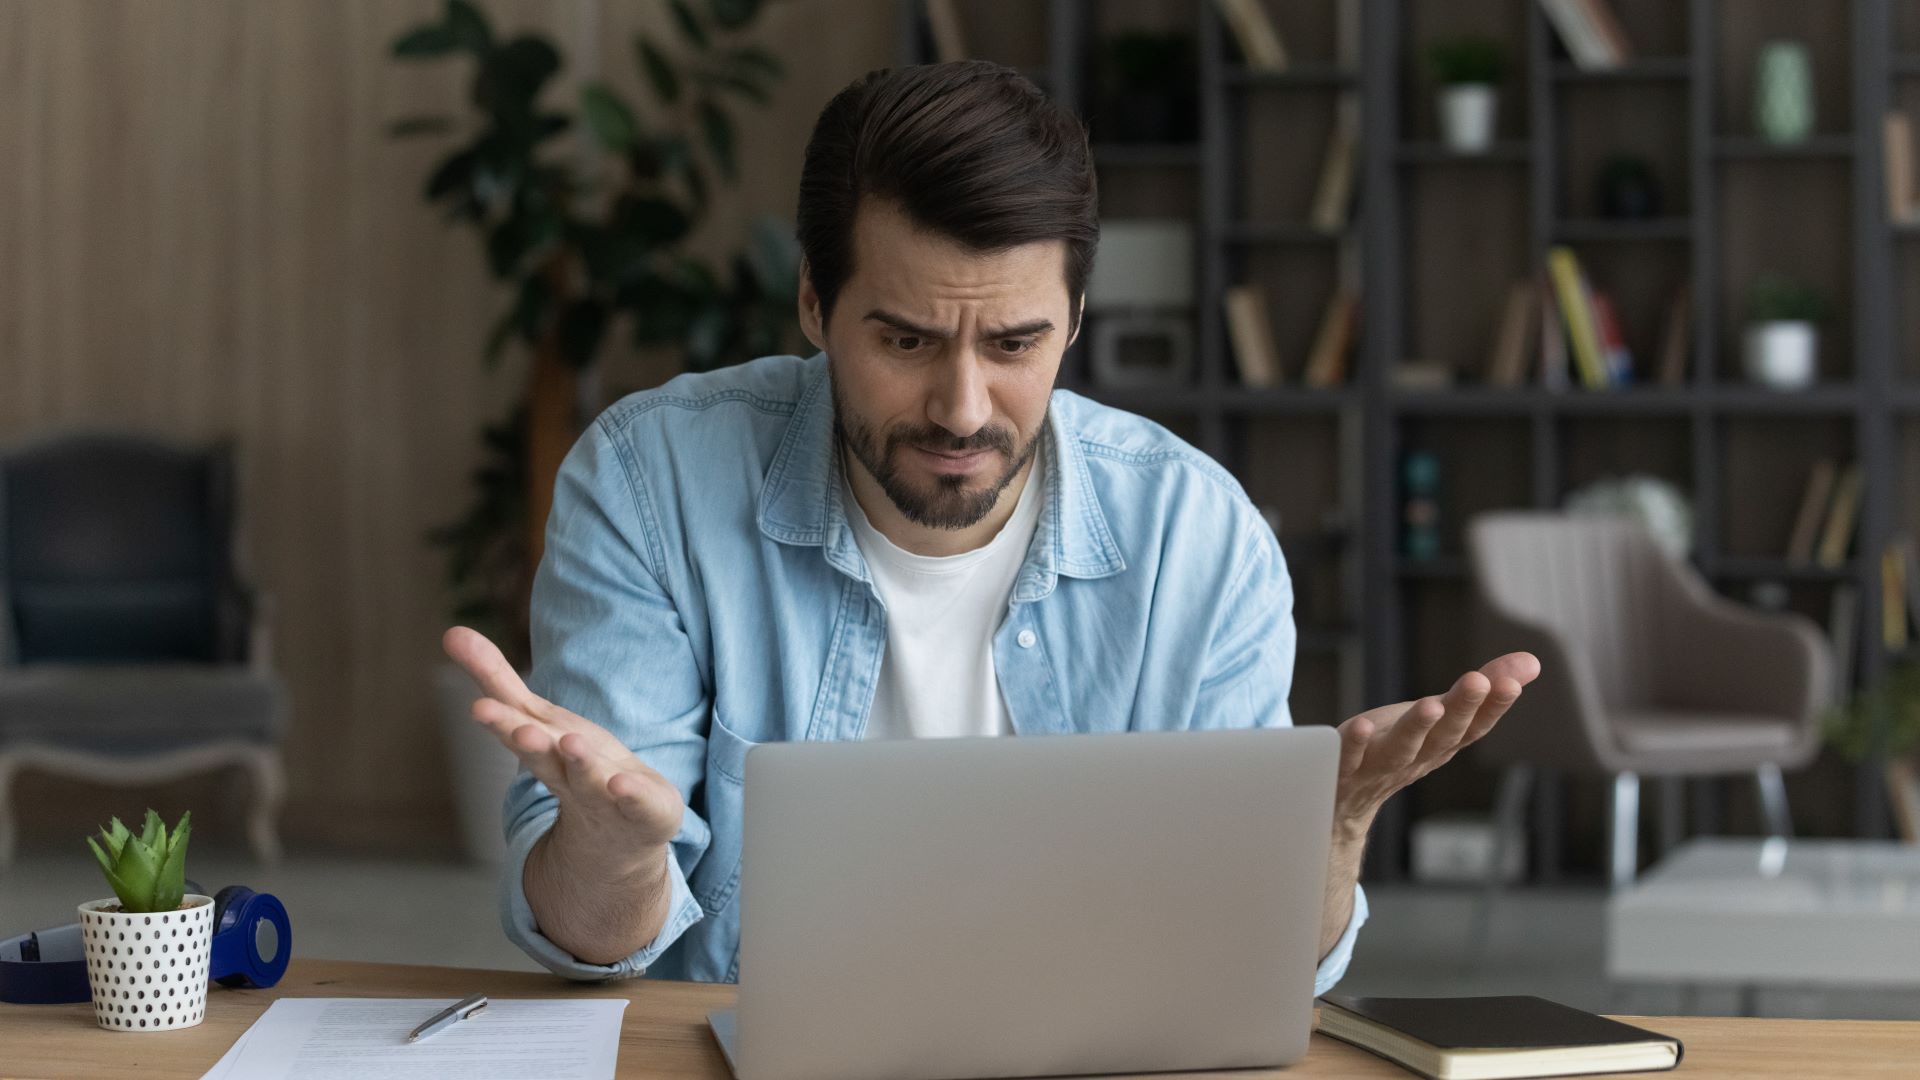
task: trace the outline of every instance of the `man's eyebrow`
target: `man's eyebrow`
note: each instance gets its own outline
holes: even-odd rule
[[[954,331],[919,326],[902,317],[880,309],[875,309],[867,313],[864,319],[882,322],[903,332],[939,340],[947,340],[954,336]],[[1021,337],[1051,331],[1055,326],[1050,320],[1042,318],[1013,326],[989,329],[982,334],[982,340]]]

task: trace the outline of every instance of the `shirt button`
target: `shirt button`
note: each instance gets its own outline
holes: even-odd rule
[[[1030,629],[1028,630],[1022,630],[1018,635],[1016,641],[1021,648],[1031,648],[1037,643],[1037,635]]]

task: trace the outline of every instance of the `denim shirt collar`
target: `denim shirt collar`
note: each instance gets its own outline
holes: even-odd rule
[[[760,531],[771,540],[796,546],[820,546],[828,563],[857,580],[871,582],[852,532],[844,505],[833,428],[833,408],[828,365],[823,351],[808,362],[816,367],[796,405],[791,421],[764,478],[757,518]],[[1051,398],[1045,432],[1046,499],[1030,550],[1015,581],[1012,599],[1018,603],[1036,601],[1052,593],[1059,575],[1089,579],[1120,573],[1126,565],[1110,530],[1073,425],[1075,398],[1057,390]]]

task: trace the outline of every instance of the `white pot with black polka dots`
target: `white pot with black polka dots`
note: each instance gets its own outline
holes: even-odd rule
[[[187,894],[180,909],[171,912],[129,913],[119,911],[119,900],[111,897],[84,903],[78,906],[95,1016],[102,1027],[117,1031],[161,1031],[195,1026],[203,1020],[208,989],[214,903],[209,895]]]

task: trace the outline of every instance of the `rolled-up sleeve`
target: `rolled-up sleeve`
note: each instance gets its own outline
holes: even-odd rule
[[[531,600],[532,673],[528,681],[533,692],[609,729],[628,748],[677,787],[688,809],[671,847],[669,918],[655,939],[615,964],[586,964],[542,934],[524,891],[524,867],[531,848],[555,823],[561,808],[552,792],[523,768],[509,785],[503,809],[508,850],[501,876],[501,920],[508,938],[553,972],[577,980],[604,980],[640,975],[704,914],[689,888],[688,877],[708,847],[708,824],[696,811],[704,787],[706,732],[711,704],[678,612],[660,581],[658,535],[641,478],[607,429],[605,415],[577,441],[560,468]]]
[[[1206,657],[1206,674],[1198,697],[1193,726],[1214,728],[1292,726],[1288,700],[1298,644],[1293,616],[1294,593],[1286,562],[1272,531],[1250,506],[1242,519],[1234,554],[1239,568],[1222,599],[1223,608]],[[1315,996],[1332,988],[1345,975],[1359,931],[1369,913],[1365,892],[1356,882],[1351,918],[1338,941],[1316,968]]]

